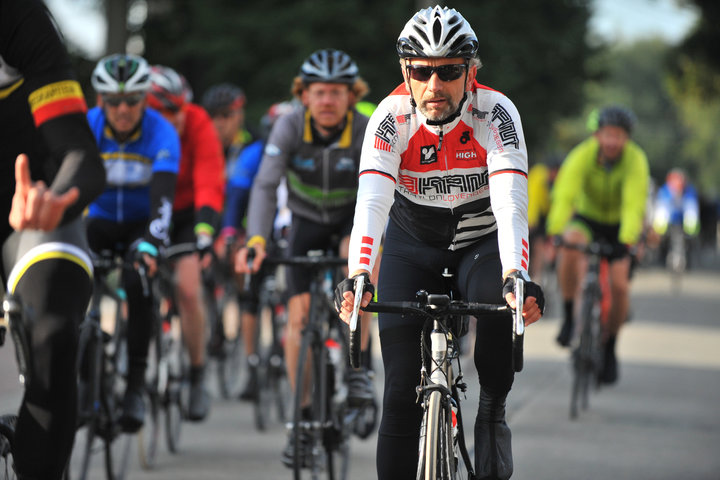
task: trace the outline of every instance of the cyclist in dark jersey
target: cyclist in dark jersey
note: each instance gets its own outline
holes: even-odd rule
[[[309,250],[334,248],[343,257],[347,252],[347,243],[352,224],[352,213],[354,208],[361,143],[368,119],[355,110],[354,105],[369,89],[359,76],[356,64],[344,51],[325,49],[314,52],[306,59],[293,83],[293,94],[301,99],[305,108],[295,110],[279,118],[273,127],[266,145],[260,168],[252,187],[248,212],[246,248],[242,248],[237,254],[236,269],[243,273],[258,272],[266,254],[266,245],[271,236],[277,201],[276,192],[282,178],[286,177],[288,190],[288,207],[292,213],[292,223],[288,243],[288,253],[292,256],[304,256]],[[309,289],[311,277],[305,268],[288,268],[288,323],[285,342],[285,359],[290,385],[294,388],[302,329],[310,307]],[[374,395],[367,371],[352,371],[348,384],[348,399],[359,403],[373,401]],[[295,446],[291,435],[282,461],[291,468]],[[247,248],[254,248],[257,253],[251,268],[247,265]],[[340,239],[339,243],[332,244],[332,236]]]
[[[85,117],[86,105],[60,36],[44,4],[37,0],[1,0],[0,6],[0,208],[6,220],[0,221],[0,241],[3,245],[1,276],[7,292],[18,296],[29,315],[24,316],[22,326],[29,340],[30,360],[14,441],[15,468],[19,479],[59,479],[71,452],[76,425],[77,394],[75,362],[79,325],[85,313],[91,290],[92,265],[88,257],[80,215],[89,202],[103,190],[105,174],[98,151]]]

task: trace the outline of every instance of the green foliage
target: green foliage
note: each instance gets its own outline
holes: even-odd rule
[[[354,58],[371,89],[368,100],[377,103],[402,81],[394,46],[403,25],[419,7],[417,1],[355,0],[268,0],[252,3],[233,0],[148,0],[150,14],[144,28],[146,56],[150,62],[170,65],[187,76],[199,99],[208,86],[229,80],[240,85],[248,95],[248,118],[255,123],[271,103],[288,98],[291,82],[303,60],[314,50],[330,47],[344,50]],[[450,5],[462,13],[477,33],[481,44],[480,56],[485,66],[479,72],[478,81],[505,93],[519,109],[531,158],[546,149],[546,140],[556,119],[575,113],[582,107],[582,86],[587,77],[584,59],[592,52],[586,43],[589,0],[457,0]]]
[[[686,58],[679,60],[680,74],[673,77],[668,84],[677,104],[686,136],[680,156],[681,163],[689,172],[702,191],[715,195],[720,195],[720,136],[717,129],[720,124],[720,95],[708,95],[708,91],[720,92],[720,73],[701,63],[695,63]]]

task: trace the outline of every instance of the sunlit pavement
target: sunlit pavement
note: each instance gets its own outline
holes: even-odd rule
[[[642,269],[633,280],[633,316],[619,340],[620,383],[593,393],[589,408],[573,421],[568,418],[571,375],[567,351],[554,343],[559,323],[556,311],[526,330],[525,369],[517,375],[508,403],[508,418],[512,429],[516,479],[550,480],[639,479],[682,479],[719,480],[720,458],[717,454],[720,435],[720,270],[692,272],[685,278],[681,289],[673,291],[668,277],[663,270]],[[142,471],[133,451],[130,479],[289,479],[292,473],[279,462],[285,439],[285,427],[275,422],[266,433],[255,432],[250,405],[237,402],[215,400],[209,420],[200,424],[183,424],[180,455],[169,455],[162,440],[157,466],[153,471]],[[0,411],[11,411],[20,399],[12,346],[0,349]],[[375,435],[366,441],[352,440],[351,479],[375,479]],[[463,364],[470,389],[464,406],[466,429],[471,432],[477,388],[472,361],[467,357]],[[99,458],[92,478],[104,478]],[[378,392],[382,391],[382,372],[377,377]],[[376,368],[382,367],[378,358]]]

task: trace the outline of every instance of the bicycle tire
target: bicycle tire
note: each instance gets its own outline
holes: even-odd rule
[[[577,419],[580,410],[586,410],[589,406],[589,392],[593,377],[599,365],[596,356],[598,331],[593,330],[599,327],[599,321],[597,317],[597,296],[595,292],[587,292],[583,297],[583,302],[581,308],[582,329],[580,335],[580,341],[578,347],[572,352],[573,364],[573,380],[571,392],[570,419]]]
[[[284,360],[279,335],[279,329],[273,306],[271,305],[261,310],[258,320],[257,351],[259,358],[257,369],[258,386],[257,395],[253,402],[255,425],[257,430],[262,431],[266,430],[270,424],[273,410],[275,411],[275,419],[281,424],[285,424],[287,407],[286,402],[290,395],[284,368]]]
[[[133,435],[121,433],[111,441],[105,441],[105,461],[107,480],[122,480],[126,478],[129,464],[131,442]]]
[[[245,355],[242,340],[242,319],[245,309],[242,303],[236,300],[230,292],[226,292],[221,299],[217,316],[215,318],[215,330],[212,335],[219,335],[222,340],[220,344],[220,350],[216,356],[216,373],[220,394],[223,399],[231,399],[239,395],[240,385],[240,378]],[[226,325],[226,317],[231,314],[234,304],[237,309],[236,321],[229,336]]]
[[[189,362],[185,357],[185,353],[181,340],[172,338],[171,332],[165,332],[166,337],[163,346],[168,359],[167,368],[167,383],[161,403],[164,409],[164,418],[165,436],[168,449],[172,454],[178,454],[182,429],[182,423],[185,417],[185,400],[188,395],[189,386],[188,375],[188,366]]]
[[[77,355],[78,359],[78,368],[92,366],[91,370],[86,373],[87,379],[83,384],[84,388],[79,390],[78,395],[79,405],[83,407],[79,410],[79,416],[86,417],[82,426],[76,431],[74,444],[72,453],[79,455],[79,460],[68,462],[79,464],[78,479],[83,480],[88,479],[91,461],[93,454],[102,451],[95,446],[96,435],[100,413],[97,406],[99,402],[95,401],[100,397],[101,381],[102,350],[101,339],[95,336],[100,334],[97,330],[97,325],[93,319],[90,327],[82,331]],[[87,396],[84,402],[81,397]],[[86,355],[93,355],[91,359]],[[78,387],[82,384],[78,380]],[[83,447],[78,448],[79,444]]]
[[[296,447],[293,460],[293,475],[295,480],[311,479],[346,480],[349,467],[349,449],[342,444],[343,434],[336,429],[338,423],[332,417],[329,409],[332,393],[329,388],[327,355],[325,349],[319,341],[318,332],[306,329],[303,333],[297,370],[296,385],[310,385],[311,405],[312,414],[310,420],[303,420],[301,412],[302,398],[302,388],[296,388],[293,421],[293,434]],[[303,443],[303,432],[310,440],[310,444],[302,448],[296,448]],[[312,365],[307,367],[307,358],[312,358]]]
[[[145,394],[146,412],[145,423],[137,433],[139,462],[142,469],[149,470],[155,466],[157,457],[160,433],[160,410],[159,399],[156,391],[151,390],[152,387],[148,387]]]
[[[423,455],[419,460],[423,467],[418,469],[422,474],[422,480],[435,480],[439,478],[448,478],[444,474],[444,466],[443,462],[447,460],[447,442],[446,421],[443,415],[442,400],[442,394],[438,391],[434,391],[430,393],[427,403],[425,414],[425,431],[424,444]]]
[[[8,414],[0,416],[0,479],[7,480],[16,479],[14,458],[12,452],[12,446],[14,439],[14,434],[17,416]]]
[[[313,478],[319,466],[312,453],[320,454],[324,449],[316,447],[321,445],[322,437],[320,427],[323,422],[322,416],[324,408],[324,403],[321,399],[320,392],[317,387],[320,381],[322,363],[319,352],[323,351],[317,347],[316,332],[306,327],[302,334],[301,345],[299,351],[293,409],[293,427],[292,434],[295,447],[293,454],[293,479],[302,480],[304,469],[309,469]],[[303,419],[302,410],[304,397],[303,384],[310,388],[312,414],[310,419]],[[310,445],[306,445],[305,437],[310,438]],[[305,451],[306,446],[310,453]],[[307,364],[310,358],[310,365]]]
[[[146,413],[144,425],[138,432],[138,448],[139,462],[142,469],[148,470],[154,467],[158,450],[160,427],[160,373],[162,340],[159,327],[156,322],[149,348],[148,357],[148,365],[146,369],[146,380],[145,395]]]
[[[121,413],[122,398],[127,386],[125,381],[127,374],[127,338],[125,334],[126,324],[122,317],[117,318],[113,331],[107,340],[112,343],[112,351],[105,353],[104,360],[109,363],[104,370],[101,379],[101,408],[104,412],[105,422],[102,430],[97,430],[104,442],[106,476],[108,480],[123,480],[127,474],[129,462],[131,441],[134,435],[122,433],[118,423]]]

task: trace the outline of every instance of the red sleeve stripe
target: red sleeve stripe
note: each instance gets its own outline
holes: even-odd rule
[[[522,257],[526,260],[530,260],[529,259],[528,251],[524,249],[523,249],[522,253]]]
[[[28,102],[37,127],[45,122],[59,116],[77,113],[84,114],[87,110],[82,90],[78,82],[73,80],[65,80],[46,85],[32,92],[28,97]]]
[[[361,247],[360,253],[363,255],[369,255],[372,253],[372,249],[368,247]]]
[[[83,98],[70,98],[68,99],[60,100],[44,105],[33,112],[34,120],[37,127],[48,121],[60,116],[77,113],[81,114],[85,114],[87,110],[85,102]]]
[[[360,243],[372,246],[374,243],[374,239],[371,237],[367,236],[363,236]]]
[[[529,247],[528,243],[526,239],[522,239],[522,245],[524,248],[528,248]]]
[[[498,174],[506,173],[510,173],[519,174],[527,178],[527,173],[519,169],[503,169],[494,172],[489,175],[490,177],[494,176]]]
[[[374,143],[374,147],[377,149],[385,151],[390,152],[392,149],[391,145],[387,142],[377,137],[376,136]]]
[[[527,269],[527,263],[524,259],[521,263],[521,265],[526,271]]]
[[[391,180],[395,183],[397,183],[394,177],[388,173],[376,170],[364,170],[359,173],[359,177],[365,174],[375,174],[383,176]]]
[[[364,265],[368,265],[368,267],[370,263],[370,259],[367,257],[362,257],[361,259],[360,257],[359,263]]]

